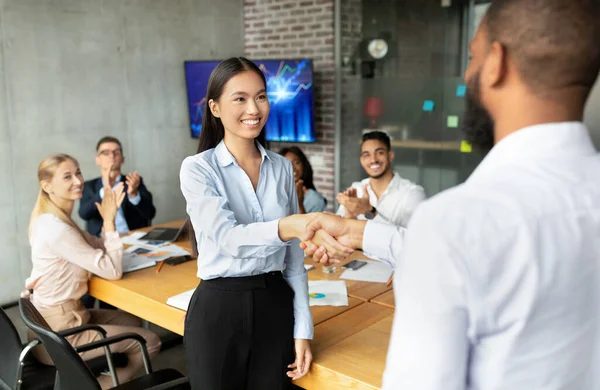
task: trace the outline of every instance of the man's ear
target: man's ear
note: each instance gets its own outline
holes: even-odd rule
[[[50,194],[52,193],[52,186],[50,182],[43,180],[40,184],[42,189],[45,193]]]
[[[487,87],[492,88],[497,86],[503,82],[506,77],[508,69],[507,64],[507,55],[505,47],[498,42],[493,42],[486,59],[483,68],[483,73],[481,76],[481,82],[485,84]]]
[[[219,118],[220,118],[220,111],[218,105],[219,104],[212,99],[210,99],[208,103],[209,105],[210,110],[214,117]]]
[[[391,163],[394,160],[395,156],[395,154],[393,150],[390,150],[388,153],[389,159]]]

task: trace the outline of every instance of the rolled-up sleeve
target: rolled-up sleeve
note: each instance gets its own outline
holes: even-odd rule
[[[188,157],[183,161],[180,173],[181,189],[187,204],[187,212],[190,217],[194,229],[216,244],[220,255],[226,256],[237,259],[264,257],[274,253],[287,244],[280,239],[278,229],[279,219],[266,222],[259,222],[248,224],[240,224],[236,221],[234,213],[229,209],[227,198],[221,195],[217,190],[214,177],[209,166],[204,166],[201,161]]]

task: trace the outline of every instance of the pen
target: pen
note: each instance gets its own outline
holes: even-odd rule
[[[158,267],[157,265],[156,273],[159,273],[164,264],[164,261],[160,261],[162,262],[159,262]]]
[[[392,284],[393,280],[393,272],[386,284],[386,287],[390,286]]]

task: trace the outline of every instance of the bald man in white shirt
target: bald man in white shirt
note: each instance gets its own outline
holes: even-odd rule
[[[582,121],[585,104],[600,70],[600,2],[589,0],[495,0],[470,45],[471,61],[465,76],[468,87],[467,112],[463,119],[468,140],[476,147],[490,152],[465,183],[421,203],[406,231],[373,221],[359,221],[321,214],[310,224],[306,240],[314,230],[324,229],[344,245],[362,249],[397,266],[394,283],[396,310],[383,383],[383,390],[600,390],[600,158]],[[310,244],[306,251],[320,262],[332,261],[327,254]],[[403,249],[396,244],[403,240]]]

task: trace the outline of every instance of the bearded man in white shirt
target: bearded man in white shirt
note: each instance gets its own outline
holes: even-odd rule
[[[494,0],[469,48],[472,59],[465,75],[468,88],[467,111],[463,121],[468,139],[476,148],[491,151],[465,183],[421,203],[406,231],[372,221],[359,221],[321,214],[309,225],[308,240],[317,229],[324,229],[344,245],[359,248],[397,266],[394,283],[396,310],[383,383],[384,390],[600,390],[600,158],[582,121],[585,105],[600,68],[600,3],[596,0]],[[309,254],[322,263],[334,260],[311,244],[303,244]]]
[[[403,227],[405,228],[418,204],[426,198],[425,193],[422,187],[402,177],[394,171],[392,165],[394,157],[389,136],[385,132],[373,131],[363,135],[361,145],[360,163],[369,177],[361,181],[353,183],[351,187],[342,193],[338,194],[337,199],[340,204],[337,214],[345,218],[366,220],[370,219]]]

